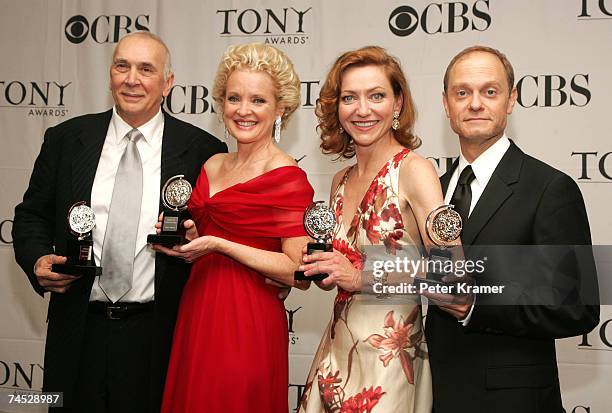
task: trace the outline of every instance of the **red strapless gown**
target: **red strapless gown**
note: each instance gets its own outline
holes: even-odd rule
[[[171,413],[244,413],[249,412],[286,413],[288,409],[288,340],[287,323],[283,303],[277,296],[278,288],[265,284],[263,275],[224,255],[213,253],[200,258],[193,266],[181,300],[164,394],[162,412]],[[301,169],[293,165],[272,170],[246,182],[237,184],[210,197],[208,180],[203,167],[189,204],[189,209],[197,225],[199,234],[213,235],[265,250],[281,252],[281,238],[305,236],[302,222],[304,209],[312,202],[313,190]]]

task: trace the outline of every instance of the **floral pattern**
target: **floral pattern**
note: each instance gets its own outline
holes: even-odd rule
[[[416,296],[403,303],[366,305],[360,293],[350,292],[338,288],[333,307],[332,316],[314,360],[304,391],[300,405],[299,413],[382,413],[398,411],[413,413],[431,412],[431,389],[427,350],[422,329],[420,301]],[[411,152],[406,149],[397,154],[382,167],[368,188],[348,226],[343,222],[344,190],[351,168],[345,174],[333,197],[332,208],[335,212],[337,224],[334,231],[333,247],[349,259],[355,268],[363,270],[366,258],[362,251],[365,245],[384,245],[388,254],[395,254],[409,245],[415,247],[402,220],[397,184],[401,162]]]
[[[398,205],[398,189],[393,187],[392,182],[388,177],[390,173],[397,173],[401,164],[401,160],[410,152],[406,149],[395,156],[383,166],[372,182],[365,194],[352,220],[346,235],[351,245],[357,245],[360,229],[364,230],[367,239],[371,245],[383,243],[390,254],[395,254],[400,245],[399,240],[404,236],[404,225]],[[347,170],[336,194],[334,209],[337,221],[342,221],[343,194],[340,190],[346,182],[353,167]],[[338,224],[336,234],[344,227]],[[350,249],[355,252],[355,247]]]
[[[399,358],[403,370],[409,383],[414,384],[413,360],[418,357],[427,358],[427,354],[420,349],[420,345],[423,339],[423,334],[422,330],[412,332],[415,321],[419,315],[419,308],[415,307],[408,317],[404,321],[401,315],[397,322],[394,320],[394,311],[389,311],[385,317],[383,328],[385,335],[375,334],[370,335],[365,341],[376,348],[386,352],[378,357],[386,368],[393,358]]]
[[[351,397],[342,404],[340,411],[342,413],[370,413],[372,410],[378,403],[380,399],[384,394],[384,393],[379,385],[374,389],[372,385],[369,389],[363,389],[363,391]]]
[[[338,320],[342,318],[342,315],[354,293],[350,292],[338,287],[338,292],[334,300],[333,317],[331,328],[331,335],[333,339],[335,336],[335,327]],[[335,239],[333,241],[333,248],[337,250],[347,257],[356,269],[363,269],[363,255],[350,247],[346,241]]]
[[[340,376],[340,371],[336,371],[333,375],[329,373],[324,378],[320,373],[318,377],[319,390],[321,395],[322,401],[325,406],[326,412],[335,413],[371,413],[373,408],[377,405],[381,398],[385,393],[380,386],[367,388],[364,388],[359,392],[347,398],[341,384],[343,380]]]

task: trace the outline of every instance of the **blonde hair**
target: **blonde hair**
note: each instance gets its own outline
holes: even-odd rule
[[[263,43],[251,43],[247,44],[230,46],[224,54],[220,62],[216,74],[212,94],[213,99],[216,104],[215,109],[222,119],[227,82],[231,74],[237,70],[247,70],[267,73],[272,79],[276,87],[275,95],[278,104],[284,108],[284,112],[282,116],[282,127],[285,128],[289,118],[300,105],[300,81],[292,63],[285,53],[274,47]]]

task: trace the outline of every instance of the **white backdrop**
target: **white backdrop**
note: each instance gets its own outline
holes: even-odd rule
[[[269,42],[283,49],[293,60],[302,81],[302,104],[282,138],[281,147],[300,161],[315,189],[317,199],[327,199],[332,175],[342,166],[319,153],[313,106],[321,82],[334,59],[343,51],[371,44],[381,45],[400,58],[410,82],[419,113],[417,132],[424,142],[418,152],[432,159],[441,174],[446,170],[449,159],[458,155],[457,139],[450,129],[441,104],[442,77],[449,59],[462,48],[478,43],[493,46],[505,52],[515,67],[520,99],[510,120],[508,134],[527,152],[568,173],[578,182],[585,198],[595,244],[612,244],[612,223],[608,215],[612,181],[609,98],[612,94],[609,71],[612,64],[612,0],[466,0],[436,3],[432,0],[352,1],[208,1],[191,0],[155,1],[0,0],[0,182],[0,391],[40,391],[47,301],[37,296],[14,261],[10,234],[14,207],[22,198],[45,129],[79,114],[104,111],[113,104],[108,88],[108,68],[113,48],[121,34],[139,29],[151,30],[165,39],[171,51],[177,84],[164,106],[168,111],[221,137],[222,129],[211,107],[210,89],[219,58],[229,44],[257,41]],[[567,412],[609,412],[612,399],[608,384],[612,374],[612,310],[602,307],[602,322],[590,335],[557,342],[564,404]],[[294,291],[285,303],[290,317],[290,371],[289,406],[292,411],[296,406],[317,343],[331,313],[332,294],[313,289],[305,293]]]

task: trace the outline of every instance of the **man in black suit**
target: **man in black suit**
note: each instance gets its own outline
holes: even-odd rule
[[[50,291],[43,391],[63,392],[65,411],[82,412],[152,412],[159,411],[179,299],[190,268],[186,263],[151,250],[146,243],[147,234],[152,233],[160,210],[160,189],[169,177],[181,174],[193,185],[205,161],[215,153],[227,151],[227,146],[203,130],[174,118],[161,111],[161,100],[169,93],[174,77],[170,67],[170,54],[165,44],[156,36],[147,32],[136,32],[126,36],[117,44],[110,69],[110,87],[115,103],[114,109],[103,113],[80,116],[48,129],[22,203],[16,207],[13,232],[15,257],[39,295]],[[65,264],[67,241],[71,236],[66,217],[71,205],[84,200],[96,213],[96,226],[93,231],[94,255],[97,264],[103,266],[102,277],[73,276],[51,272],[52,264]],[[127,271],[114,270],[125,287],[120,291],[107,286],[110,270],[121,260],[116,256],[127,250]],[[127,225],[134,229],[118,236]],[[127,238],[134,239],[129,246],[122,247]],[[135,183],[125,187],[126,181]]]
[[[443,103],[452,128],[459,137],[461,152],[459,159],[441,179],[446,203],[454,204],[465,221],[461,238],[469,257],[470,249],[485,245],[591,245],[588,220],[582,196],[575,182],[565,174],[523,153],[505,134],[507,118],[511,113],[517,97],[512,66],[506,57],[497,50],[475,45],[463,51],[453,58],[447,69],[444,80]],[[434,413],[489,412],[533,412],[562,413],[562,409],[555,350],[555,339],[583,334],[591,330],[599,323],[599,308],[595,301],[588,303],[573,301],[571,306],[539,302],[526,289],[512,298],[513,305],[490,305],[489,297],[478,295],[462,303],[429,305],[426,328],[433,382]],[[537,273],[529,276],[544,277],[541,281],[529,279],[531,285],[551,283],[545,286],[551,289],[564,275],[554,272],[548,275]],[[479,282],[486,282],[487,271]]]

